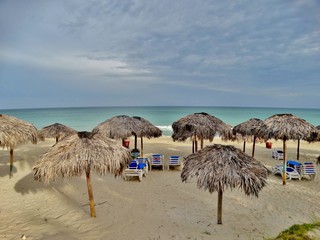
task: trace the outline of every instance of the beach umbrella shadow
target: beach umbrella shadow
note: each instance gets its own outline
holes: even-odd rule
[[[50,186],[36,181],[34,179],[33,173],[31,173],[18,180],[14,187],[15,191],[23,195],[28,194],[35,194],[41,191],[48,191],[53,190],[60,193],[64,196],[65,196],[69,199],[70,198],[66,196],[66,194],[61,191],[60,188],[63,187],[64,182],[62,181],[58,181],[50,184]]]
[[[237,188],[242,189],[246,195],[258,197],[258,194],[267,183],[268,170],[262,164],[239,149],[234,147],[235,146],[216,144],[214,145],[208,146],[197,152],[190,155],[184,159],[184,165],[181,174],[182,183],[194,177],[197,178],[197,187],[201,189],[207,190],[211,193],[218,192],[218,208],[217,223],[222,225],[222,199],[224,190],[230,188],[230,189]]]
[[[34,194],[40,191],[47,190],[52,187],[48,187],[44,185],[41,183],[34,181],[33,173],[31,173],[18,180],[14,187],[15,191],[23,195],[32,193]]]
[[[6,168],[10,168],[11,167],[6,165],[8,164],[0,164],[0,177],[5,177],[10,176],[10,172],[6,170],[8,169]],[[14,165],[13,167],[12,165],[11,174],[17,173],[17,169]]]

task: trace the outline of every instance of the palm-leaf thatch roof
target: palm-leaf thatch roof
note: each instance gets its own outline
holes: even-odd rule
[[[201,113],[196,113],[188,115],[176,121],[172,124],[173,133],[172,136],[173,140],[181,141],[185,141],[187,138],[191,138],[195,136],[201,139],[207,139],[212,141],[215,136],[218,135],[224,140],[230,139],[231,135],[231,126],[227,125],[221,120],[209,114],[203,112]]]
[[[98,132],[103,135],[113,139],[124,139],[133,135],[133,134],[137,135],[141,135],[140,128],[140,123],[131,117],[126,115],[118,115],[120,116],[115,116],[99,124],[94,128],[92,132]]]
[[[243,189],[246,195],[252,195],[257,197],[262,188],[266,185],[268,172],[266,168],[260,163],[240,150],[230,145],[215,144],[215,145],[208,146],[199,151],[188,156],[184,161],[184,165],[181,174],[182,182],[187,182],[188,179],[195,177],[197,178],[197,186],[201,189],[207,190],[211,193],[217,191],[218,193],[218,206],[217,223],[222,225],[222,202],[224,190],[228,188],[238,188]]]
[[[18,118],[11,116],[3,114],[0,114],[0,146],[3,148],[8,148],[13,149],[17,146],[23,144],[29,143],[30,142],[36,144],[37,142],[37,130],[32,124]]]
[[[150,122],[144,118],[137,116],[133,116],[132,118],[140,122],[140,135],[137,136],[141,137],[145,137],[149,138],[154,137],[154,138],[159,137],[162,135],[162,131],[157,127]]]
[[[135,139],[135,149],[137,149],[137,137],[141,137],[141,153],[143,157],[143,142],[142,138],[145,137],[149,138],[154,137],[159,137],[162,135],[162,131],[147,120],[141,117],[136,116],[132,117],[125,115],[120,115],[111,118],[101,123],[94,128],[92,132],[98,132],[103,135],[115,139],[125,139],[130,136],[134,135]]]
[[[221,190],[223,191],[228,188],[238,188],[243,189],[246,195],[253,195],[257,197],[259,192],[266,184],[268,172],[266,168],[259,162],[233,146],[229,145],[214,144],[206,147],[196,153],[194,153],[185,158],[181,176],[182,181],[184,182],[193,177],[197,177],[197,184],[198,188],[202,188],[209,191],[210,193]]]
[[[320,130],[320,125],[319,125],[315,127],[318,128],[316,129]]]
[[[68,136],[57,143],[35,163],[33,170],[34,170],[34,178],[37,180],[42,181],[46,184],[57,179],[59,177],[69,178],[75,176],[79,176],[91,169],[95,172],[101,175],[109,173],[113,174],[116,176],[121,175],[127,164],[131,158],[129,150],[119,145],[113,140],[102,136],[98,134],[94,134],[83,132]]]
[[[246,141],[251,140],[251,137],[257,134],[257,130],[264,124],[263,120],[256,118],[252,118],[250,119],[235,126],[234,126],[232,130],[234,135],[241,135],[241,138]]]
[[[39,138],[43,139],[48,138],[55,138],[57,142],[59,138],[60,139],[69,135],[76,134],[77,132],[77,131],[65,125],[58,123],[54,123],[54,124],[47,126],[43,127],[42,129],[38,130],[38,134]]]
[[[308,140],[312,134],[318,134],[319,131],[311,124],[305,120],[291,114],[276,114],[264,120],[264,125],[260,127],[257,133],[260,137],[264,137],[266,139],[272,138],[276,140],[283,139],[287,139],[298,140],[302,139],[304,140]]]
[[[92,132],[97,132],[110,138],[117,139],[123,139],[135,135],[138,137],[145,137],[149,138],[154,137],[158,137],[162,134],[161,130],[145,119],[141,117],[136,116],[132,117],[125,115],[120,115],[111,118],[101,123],[94,128]]]

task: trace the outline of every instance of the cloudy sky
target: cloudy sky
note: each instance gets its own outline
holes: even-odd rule
[[[17,108],[51,107],[104,106],[165,106],[169,105],[182,106],[243,106],[320,108],[320,0],[314,0],[242,0],[238,1],[204,0],[146,0],[73,0],[27,0],[0,0],[0,109]]]

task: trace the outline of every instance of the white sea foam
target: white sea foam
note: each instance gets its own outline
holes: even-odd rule
[[[168,126],[155,126],[157,127],[161,130],[166,131],[173,131],[172,126],[170,125],[166,125]]]

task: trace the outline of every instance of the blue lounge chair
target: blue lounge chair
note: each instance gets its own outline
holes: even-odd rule
[[[170,170],[170,166],[176,167],[177,166],[179,167],[181,164],[181,157],[179,156],[170,156],[169,158],[168,167]]]
[[[136,160],[132,160],[127,166],[124,173],[125,177],[125,180],[127,180],[129,176],[130,177],[134,176],[138,177],[140,182],[142,181],[142,179],[144,172],[142,168],[140,167],[139,166],[139,162]]]
[[[138,161],[139,166],[138,167],[139,169],[143,169],[146,175],[147,172],[148,173],[149,168],[150,164],[149,160],[148,158],[138,157],[134,160]]]
[[[161,170],[164,170],[164,155],[162,154],[153,154],[151,157],[151,165],[150,163],[151,171],[153,167],[155,166],[159,166],[163,169]]]

